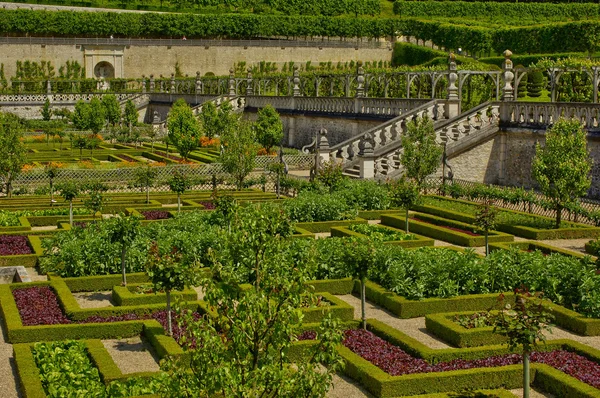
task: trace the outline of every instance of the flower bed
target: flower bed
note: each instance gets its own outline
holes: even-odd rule
[[[442,372],[469,369],[494,367],[512,365],[521,363],[523,357],[518,354],[512,354],[493,356],[487,358],[471,360],[457,359],[438,363],[433,365],[422,359],[413,357],[396,346],[382,339],[371,332],[360,329],[346,330],[343,344],[352,351],[380,368],[392,376],[420,373]],[[563,350],[556,350],[547,352],[534,352],[531,356],[531,362],[545,364],[551,366],[596,388],[600,388],[600,365],[576,353]]]
[[[53,290],[48,286],[34,286],[34,287],[15,289],[12,291],[22,322],[24,326],[46,325],[61,324],[67,324],[71,322],[64,314],[59,305],[57,297]]]
[[[119,158],[127,162],[130,162],[135,163],[139,162],[138,160],[127,155],[121,155],[123,154],[117,156],[119,157]]]
[[[28,238],[26,236],[18,235],[0,235],[0,255],[16,255],[35,254],[29,244]]]
[[[167,219],[171,217],[170,213],[168,211],[158,210],[149,210],[147,211],[140,211],[140,212],[144,217],[147,220],[158,220]]]
[[[212,210],[216,208],[215,204],[213,202],[207,201],[203,201],[201,202],[197,202],[204,207],[204,209],[208,210]]]
[[[184,159],[178,156],[172,155],[162,151],[155,151],[155,153],[161,156],[178,162],[183,160]]]

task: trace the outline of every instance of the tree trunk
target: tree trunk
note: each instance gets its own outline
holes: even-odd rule
[[[410,209],[406,208],[405,213],[406,217],[405,220],[405,230],[406,234],[409,234],[409,210]]]
[[[489,243],[488,236],[489,234],[487,229],[486,229],[484,234],[485,238],[485,251],[487,257],[489,254]]]
[[[529,353],[524,352],[523,355],[523,398],[529,398],[530,388],[530,370]]]
[[[179,192],[177,195],[178,209],[178,214],[180,214],[181,208],[181,200]]]
[[[362,276],[364,277],[361,277],[361,317],[363,329],[365,330],[367,329],[366,324],[366,311],[365,307],[366,303],[366,277]]]
[[[147,184],[146,187],[146,204],[149,204],[149,184]]]
[[[556,211],[556,223],[555,227],[556,229],[560,228],[561,221],[562,215],[562,206],[558,205],[557,204]]]
[[[53,182],[51,178],[50,183],[50,189],[51,203],[51,207],[53,207],[54,200],[53,197]]]
[[[121,260],[122,274],[122,278],[123,280],[122,285],[125,286],[127,285],[126,276],[126,267],[125,260],[126,252],[126,248],[125,244],[123,244],[121,254]]]
[[[72,200],[70,201],[69,202],[69,216],[70,226],[73,227],[73,204]]]
[[[172,330],[172,326],[171,307],[171,303],[170,290],[166,290],[167,308],[167,321],[168,331],[168,335],[171,336],[173,335]]]

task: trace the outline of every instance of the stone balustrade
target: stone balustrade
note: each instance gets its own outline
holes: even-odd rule
[[[551,103],[517,102],[506,102],[502,104],[502,112],[500,112],[500,122],[502,127],[544,127],[552,124],[561,118],[573,118],[578,120],[583,124],[586,129],[596,129],[600,128],[600,104],[580,103],[564,103],[559,102]]]

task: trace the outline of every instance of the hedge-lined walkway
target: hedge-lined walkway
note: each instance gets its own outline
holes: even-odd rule
[[[0,378],[0,396],[3,398],[16,398],[21,397],[17,384],[18,377],[14,366],[13,348],[12,344],[6,343],[5,332],[2,327],[2,332],[0,335],[0,375],[3,375]],[[4,320],[0,318],[0,322],[4,323]]]

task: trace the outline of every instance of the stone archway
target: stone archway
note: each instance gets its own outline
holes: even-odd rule
[[[110,78],[114,78],[115,76],[115,70],[114,66],[110,63],[106,61],[101,61],[96,64],[94,68],[94,76],[97,78],[105,79]]]

